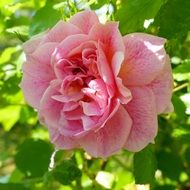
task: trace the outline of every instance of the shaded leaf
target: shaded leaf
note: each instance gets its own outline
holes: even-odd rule
[[[135,182],[138,184],[147,184],[152,182],[154,178],[154,176],[156,169],[156,159],[154,154],[150,149],[149,147],[148,147],[137,153],[135,153],[134,158],[134,170]]]
[[[181,163],[181,162],[178,156],[172,152],[167,152],[163,150],[161,151],[157,154],[158,169],[161,170],[164,176],[174,180],[178,180],[179,178],[179,176],[182,170]]]
[[[30,189],[25,187],[21,184],[13,183],[9,183],[5,184],[0,184],[0,190],[28,190]]]
[[[185,159],[189,166],[190,164],[190,147],[188,147],[185,152]]]
[[[64,160],[61,164],[57,165],[55,169],[53,171],[53,175],[55,179],[61,183],[61,184],[66,185],[70,184],[70,183],[78,178],[80,178],[82,174],[80,169],[78,169],[77,165],[71,160]]]
[[[44,141],[40,140],[28,139],[22,144],[21,144],[15,157],[15,161],[18,168],[21,171],[29,176],[35,177],[39,177],[43,175],[46,171],[47,172],[50,161],[50,159],[52,152],[52,148],[50,144]]]

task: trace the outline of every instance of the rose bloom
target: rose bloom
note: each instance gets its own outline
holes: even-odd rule
[[[134,152],[139,151],[152,142],[153,142],[158,130],[157,115],[161,113],[165,113],[172,110],[171,99],[173,83],[169,58],[164,49],[165,39],[142,33],[133,33],[122,37],[119,31],[117,22],[107,22],[105,25],[100,23],[96,14],[91,11],[85,11],[75,14],[68,22],[60,21],[51,29],[34,37],[28,41],[24,43],[23,47],[26,55],[26,60],[23,66],[23,77],[20,85],[27,102],[38,111],[40,122],[48,128],[52,142],[59,149],[67,149],[82,148],[93,157],[101,157],[105,158],[116,153],[123,148]]]

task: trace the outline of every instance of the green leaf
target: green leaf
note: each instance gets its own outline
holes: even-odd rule
[[[155,19],[155,24],[158,26],[159,30],[159,35],[166,38],[171,39],[180,38],[186,36],[187,32],[190,30],[190,13],[189,9],[190,7],[190,2],[189,0],[185,0],[181,1],[182,0],[168,0],[166,4],[161,8],[156,18]]]
[[[53,8],[53,5],[49,0],[46,5],[42,8],[37,11],[32,19],[32,20],[31,24],[29,28],[29,32],[30,36],[32,36],[41,32],[49,28],[50,28],[56,24],[62,17],[61,12]]]
[[[108,189],[111,189],[113,185],[115,179],[114,175],[108,172],[104,171],[99,171],[96,176],[96,179],[97,183],[98,183],[102,186]]]
[[[185,152],[185,159],[189,166],[190,164],[190,147],[188,147]]]
[[[0,56],[0,65],[9,61],[10,61],[11,58],[14,53],[20,49],[16,47],[9,47],[5,49],[4,48],[4,52],[3,50]]]
[[[157,155],[158,169],[161,170],[164,176],[174,180],[178,180],[179,178],[179,176],[182,170],[181,162],[179,158],[176,154],[176,153],[171,152],[162,150]]]
[[[17,106],[13,105],[10,105],[12,106],[7,106],[1,109],[0,110],[0,122],[3,126],[5,131],[9,131],[19,119],[21,107],[18,105],[19,106],[15,105]]]
[[[176,190],[176,186],[170,185],[160,185],[154,188],[156,189],[153,190]]]
[[[174,69],[173,70],[174,73],[189,73],[190,71],[190,60],[186,60],[188,61],[185,61]]]
[[[81,171],[74,162],[75,161],[69,160],[64,160],[61,164],[57,165],[53,171],[53,175],[55,179],[61,183],[61,184],[66,185],[70,184],[71,182],[81,177],[82,175]]]
[[[176,115],[180,120],[183,119],[187,118],[186,111],[186,107],[182,100],[176,95],[174,93],[172,97],[172,101],[174,108],[174,110]]]
[[[115,16],[116,20],[120,21],[120,31],[124,34],[132,32],[140,31],[144,30],[144,23],[145,19],[151,19],[155,17],[161,6],[163,2],[163,0],[153,0],[155,1],[149,0],[122,0],[119,8]]]
[[[29,190],[29,189],[25,187],[21,184],[15,183],[11,183],[1,184],[0,182],[0,190]]]
[[[138,184],[144,184],[151,183],[153,181],[155,172],[156,170],[156,159],[154,154],[150,149],[149,147],[148,147],[137,153],[135,153],[134,158],[134,170],[135,182]]]
[[[40,140],[28,139],[18,148],[18,151],[15,157],[15,161],[18,168],[18,169],[24,173],[29,176],[35,177],[39,177],[43,175],[44,173],[48,171],[48,167],[50,162],[50,158],[53,150],[50,144],[44,141]]]
[[[117,189],[122,189],[124,187],[128,184],[130,184],[134,182],[134,177],[132,172],[125,170],[121,170],[123,171],[118,171],[116,174],[117,177],[116,180],[115,188],[113,189],[119,190]]]
[[[24,176],[24,175],[21,171],[16,168],[11,174],[10,179],[9,177],[9,182],[12,183],[17,183],[22,182],[22,180]]]

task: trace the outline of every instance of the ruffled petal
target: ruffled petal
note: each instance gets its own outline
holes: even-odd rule
[[[28,55],[27,57],[27,61],[23,64],[23,69],[22,67],[23,72],[23,76],[22,80],[20,84],[21,89],[23,90],[24,96],[27,102],[32,106],[38,109],[40,104],[40,100],[43,94],[47,88],[50,82],[55,76],[52,68],[50,64],[51,60],[51,56],[57,44],[58,43],[47,43],[38,47],[33,53]]]
[[[133,152],[139,151],[149,144],[149,143],[153,141],[157,133],[157,115],[156,111],[155,98],[153,92],[147,87],[135,87],[130,89],[133,97],[131,101],[126,105],[124,105],[127,111],[132,119],[132,126],[129,137],[128,138],[125,145],[125,148],[130,151],[135,151]]]
[[[48,32],[43,42],[60,42],[66,38],[66,37],[71,35],[78,34],[82,33],[82,32],[79,28],[74,25],[70,23],[65,22],[61,20],[62,21],[60,21],[49,31]]]
[[[73,139],[75,138],[70,137],[66,137],[64,136],[56,129],[49,127],[49,131],[51,142],[55,145],[57,149],[64,149],[64,150],[66,149],[67,150],[79,147],[79,146],[75,140]]]
[[[97,65],[99,73],[101,77],[106,84],[113,85],[114,83],[114,78],[113,74],[111,70],[111,68],[107,59],[106,55],[103,50],[101,45],[99,42],[97,52]]]
[[[23,45],[23,49],[25,53],[30,54],[34,52],[43,40],[45,37],[47,32],[42,32],[44,33],[41,33],[32,37],[30,40],[26,41]]]
[[[71,18],[69,22],[76,26],[82,31],[86,34],[88,34],[88,33],[93,25],[97,23],[99,23],[99,21],[97,15],[92,11],[86,10],[82,12],[80,12],[76,14]]]
[[[26,56],[27,60],[29,58],[31,58],[39,62],[39,64],[41,64],[42,69],[45,64],[49,64],[50,65],[51,63],[52,55],[58,44],[59,43],[53,42],[49,42],[44,44],[43,44],[38,47],[33,53]]]
[[[41,80],[40,82],[39,78],[35,78],[29,74],[27,73],[26,72],[23,76],[22,80],[20,84],[20,86],[24,95],[24,97],[27,103],[31,105],[33,107],[37,109],[39,108],[40,104],[41,97],[43,96],[44,91],[48,88],[49,84],[49,81],[45,81]]]
[[[45,124],[48,127],[52,127],[56,129],[59,127],[59,122],[61,115],[61,111],[63,107],[63,103],[60,102],[53,99],[52,96],[58,95],[58,91],[54,88],[58,88],[56,86],[50,85],[45,92],[42,97],[40,103],[39,115],[41,122]]]
[[[113,56],[115,53],[116,52],[124,52],[125,50],[125,48],[122,37],[118,29],[118,23],[114,22],[109,22],[105,24],[97,24],[92,27],[89,33],[89,38],[93,40],[97,41],[102,44],[104,48],[103,49],[111,68],[111,63]]]
[[[162,72],[149,86],[152,90],[155,96],[156,100],[157,113],[169,112],[173,111],[173,107],[171,101],[173,85],[173,81],[172,72],[171,68],[170,61],[169,57],[167,56],[166,62],[164,68]]]
[[[121,106],[120,106],[117,111],[110,120],[106,123],[104,127],[103,127],[97,131],[90,131],[87,135],[83,137],[78,140],[80,145],[92,156],[95,157],[101,157],[105,158],[111,155],[112,155],[121,149],[124,145],[129,134],[131,128],[131,124],[132,122],[126,110]]]
[[[52,62],[54,63],[58,63],[61,59],[66,58],[68,58],[69,55],[68,54],[74,49],[82,44],[88,40],[88,36],[83,34],[75,34],[77,35],[73,35],[69,36],[62,41],[57,47],[54,53],[53,54]],[[56,68],[56,65],[55,66]]]
[[[119,76],[122,78],[124,85],[143,85],[148,84],[153,81],[162,70],[163,69],[166,57],[166,53],[164,49],[164,47],[165,39],[146,34],[136,33],[132,34],[130,34],[125,36],[123,38],[125,45],[126,50],[125,53],[125,60],[121,68]]]

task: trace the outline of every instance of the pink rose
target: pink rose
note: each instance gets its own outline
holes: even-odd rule
[[[169,58],[166,54],[164,47],[165,39],[146,34],[136,33],[122,37],[119,31],[117,22],[109,22],[105,24],[100,23],[95,13],[91,11],[85,11],[76,14],[68,22],[60,21],[51,29],[42,34],[34,37],[24,44],[24,51],[26,55],[26,61],[23,66],[23,76],[21,84],[25,99],[30,105],[38,110],[40,121],[48,127],[52,143],[58,148],[65,149],[82,148],[94,157],[108,157],[123,148],[132,151],[138,151],[144,148],[148,143],[153,142],[157,132],[157,114],[170,111],[171,105],[170,101],[172,92],[172,79],[171,68]]]

